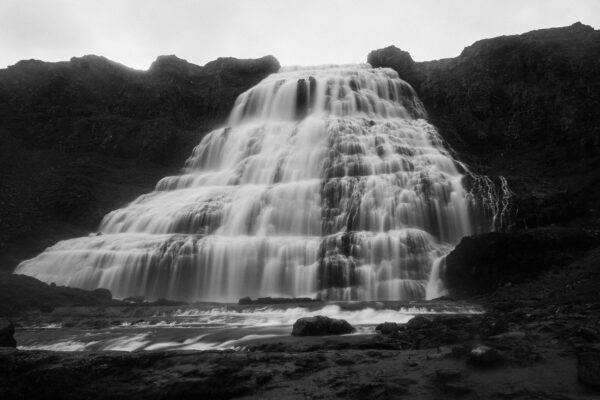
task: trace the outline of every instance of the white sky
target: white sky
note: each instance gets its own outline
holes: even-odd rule
[[[220,57],[255,58],[272,53],[284,65],[302,65],[356,63],[365,62],[369,51],[393,44],[409,52],[418,61],[457,56],[463,48],[480,39],[524,32],[535,29],[569,25],[577,21],[600,28],[600,0],[317,0],[15,0],[0,0],[0,69],[29,57],[49,61],[60,61],[87,54],[97,54],[138,69],[147,69],[158,55],[173,54],[200,65]]]

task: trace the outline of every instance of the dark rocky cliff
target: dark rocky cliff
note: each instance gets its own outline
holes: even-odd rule
[[[156,181],[166,174],[175,173],[203,135],[225,120],[237,96],[280,67],[278,61],[272,56],[251,60],[220,58],[201,67],[173,56],[159,56],[148,71],[133,70],[103,57],[90,55],[64,62],[50,63],[34,60],[25,60],[0,71],[0,269],[11,269],[20,260],[34,255],[59,239],[85,234],[96,227],[103,214],[152,189]]]
[[[539,30],[519,35],[482,40],[468,47],[456,58],[425,62],[414,62],[409,54],[393,46],[371,52],[367,60],[375,67],[392,67],[415,88],[442,135],[463,160],[479,173],[506,176],[514,192],[513,223],[518,227],[542,226],[552,223],[566,224],[574,221],[597,224],[600,195],[600,32],[580,23],[568,27]]]
[[[188,147],[190,140],[195,144],[197,137],[187,132],[210,127],[226,117],[238,95],[280,67],[277,61],[272,55],[257,60],[219,59],[201,67],[173,56],[159,56],[148,71],[133,70],[102,57],[92,55],[72,59],[68,62],[49,63],[33,60],[24,60],[0,72],[0,119],[3,129],[27,145],[43,148],[58,148],[65,151],[92,151],[115,156],[162,162],[168,161],[178,146]]]

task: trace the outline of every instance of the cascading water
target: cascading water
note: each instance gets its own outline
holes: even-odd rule
[[[142,196],[124,208],[106,215],[97,234],[60,242],[33,259],[21,263],[14,273],[30,275],[47,282],[89,289],[107,287],[117,298],[140,294],[150,299],[163,297],[193,301],[234,301],[243,296],[313,296],[341,300],[411,300],[440,295],[439,268],[443,258],[462,237],[490,227],[490,221],[477,221],[476,202],[461,185],[463,167],[450,156],[434,127],[425,120],[426,114],[413,89],[391,69],[374,69],[364,66],[282,69],[238,97],[227,127],[210,132],[194,150],[181,175],[163,178],[153,192]]]

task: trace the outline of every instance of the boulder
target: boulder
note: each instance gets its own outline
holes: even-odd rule
[[[376,326],[375,330],[380,332],[382,334],[387,335],[392,334],[396,332],[402,328],[399,324],[392,322],[385,322]]]
[[[420,330],[428,328],[432,325],[432,321],[429,319],[423,316],[417,316],[413,318],[406,324],[407,329],[410,330]]]
[[[551,226],[510,232],[491,232],[463,238],[453,251],[446,258],[446,266],[444,280],[451,293],[455,295],[470,295],[483,293],[493,290],[510,282],[514,284],[532,280],[542,272],[554,265],[564,264],[571,260],[574,252],[582,252],[597,245],[600,239],[595,233],[581,229]]]
[[[355,332],[356,329],[350,325],[347,321],[340,319],[334,319],[323,316],[316,316],[314,317],[300,318],[293,324],[292,336],[311,336],[334,335],[347,334]]]
[[[98,288],[92,291],[92,295],[98,298],[103,300],[108,301],[112,300],[112,294],[108,289],[102,288]]]
[[[14,326],[13,326],[12,322],[4,318],[0,318],[0,347],[11,347],[16,348],[16,341],[13,336],[15,332]]]
[[[470,351],[470,359],[473,364],[484,366],[490,366],[496,364],[502,360],[502,355],[495,349],[484,345],[480,345]]]

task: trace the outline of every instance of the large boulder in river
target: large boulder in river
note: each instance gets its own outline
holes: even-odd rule
[[[346,321],[341,319],[334,319],[323,316],[300,318],[294,323],[292,333],[293,336],[311,336],[334,335],[346,334],[355,332],[356,329]]]
[[[16,341],[13,336],[15,331],[13,324],[8,320],[4,318],[0,318],[0,347],[16,347]]]

